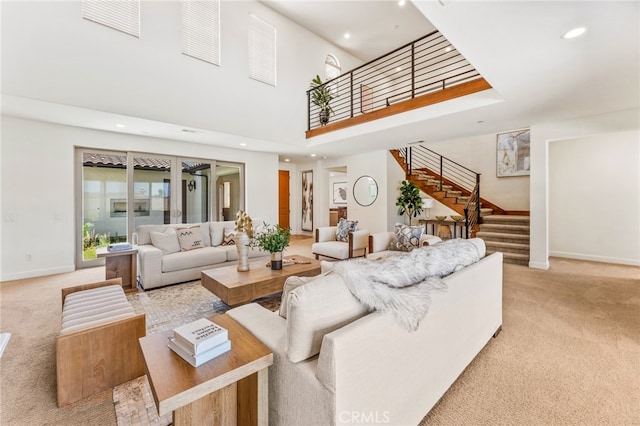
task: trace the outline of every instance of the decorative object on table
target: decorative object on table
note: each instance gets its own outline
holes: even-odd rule
[[[423,198],[422,201],[422,206],[426,211],[426,219],[430,219],[430,209],[434,207],[434,199],[432,198]]]
[[[319,75],[317,75],[311,82],[310,89],[310,97],[311,103],[315,105],[319,108],[319,112],[318,112],[320,124],[324,126],[328,123],[330,115],[334,113],[334,112],[330,105],[333,98],[329,85],[323,83]]]
[[[457,222],[461,222],[465,220],[464,216],[458,215],[454,215],[450,216],[453,221]]]
[[[449,225],[447,225],[441,224],[440,226],[439,224],[437,236],[443,240],[447,240],[452,238],[452,234]]]
[[[441,221],[442,221],[446,220],[447,216],[445,215],[438,215],[440,216],[435,216],[436,220]]]
[[[239,210],[236,215],[235,232],[236,235],[235,242],[238,254],[238,271],[248,271],[249,269],[248,251],[253,237],[253,224],[251,219],[245,211]]]
[[[397,199],[396,206],[398,206],[398,215],[404,215],[406,214],[409,220],[409,225],[411,225],[411,219],[422,213],[422,199],[420,196],[420,190],[414,183],[403,180],[399,189],[400,193]]]
[[[110,244],[107,246],[107,250],[111,252],[116,251],[123,251],[132,250],[133,248],[132,244],[125,242],[121,243],[116,243]]]
[[[210,360],[224,353],[228,352],[231,348],[231,343],[228,337],[228,331],[224,328],[212,322],[205,318],[202,318],[179,327],[173,330],[173,336],[169,339],[168,344],[169,348],[179,355],[193,366],[197,367]]]
[[[313,231],[313,170],[302,171],[302,207],[301,211],[302,215],[301,220],[301,229],[304,231]]]
[[[282,252],[289,244],[291,235],[289,228],[283,228],[278,225],[270,225],[264,222],[264,231],[258,235],[254,236],[250,244],[251,247],[257,247],[263,250],[271,253],[271,269],[276,270],[282,269]]]
[[[497,167],[496,170],[497,177],[524,176],[530,175],[530,129],[521,129],[497,134],[497,144],[496,148],[497,154],[496,162]]]

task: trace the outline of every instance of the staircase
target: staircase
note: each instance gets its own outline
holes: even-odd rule
[[[480,230],[476,233],[476,237],[482,238],[485,241],[487,253],[502,252],[504,257],[504,263],[518,264],[528,266],[529,262],[530,220],[529,216],[507,215],[487,215],[482,217],[482,222],[479,226]]]
[[[391,150],[390,152],[405,172],[407,180],[415,184],[420,190],[446,206],[464,216],[467,205],[471,214],[477,209],[477,194],[470,203],[470,198],[474,196],[472,189],[476,179],[476,173],[471,171],[432,151],[418,146],[416,150]],[[528,266],[529,260],[529,216],[510,215],[500,207],[483,198],[479,198],[480,206],[480,216],[477,221],[469,220],[469,237],[480,237],[486,242],[487,254],[502,252],[504,256],[504,262]],[[473,178],[465,177],[462,168],[472,173]],[[480,175],[477,174],[478,188]],[[432,160],[435,154],[437,161]]]

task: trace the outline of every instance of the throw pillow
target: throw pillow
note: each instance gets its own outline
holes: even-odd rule
[[[350,221],[343,218],[340,218],[337,225],[336,236],[336,241],[348,242],[348,236],[349,232],[355,232],[357,229],[358,221]]]
[[[394,231],[394,237],[390,245],[389,250],[396,251],[403,251],[407,252],[419,247],[422,234],[424,230],[424,226],[409,226],[402,224],[396,224]]]
[[[151,232],[150,235],[153,246],[162,250],[163,255],[179,252],[181,250],[177,235],[171,228],[167,233],[157,232]]]
[[[180,245],[181,251],[186,251],[200,248],[204,247],[204,244],[200,227],[200,225],[196,225],[189,227],[181,228],[177,228],[176,232],[178,239]]]
[[[224,237],[222,242],[221,245],[226,246],[231,245],[235,245],[235,241],[236,235],[235,237],[235,232],[232,230],[225,229],[224,232]]]

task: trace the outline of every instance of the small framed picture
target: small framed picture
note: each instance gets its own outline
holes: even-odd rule
[[[333,189],[332,196],[334,204],[347,204],[347,182],[333,182]]]

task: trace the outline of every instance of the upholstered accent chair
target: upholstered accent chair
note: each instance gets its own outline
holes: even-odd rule
[[[361,230],[351,231],[347,233],[346,241],[337,239],[338,226],[330,226],[328,227],[318,227],[315,231],[315,241],[312,246],[312,252],[317,260],[321,256],[334,259],[343,260],[356,257],[366,257],[369,243],[369,230]]]

